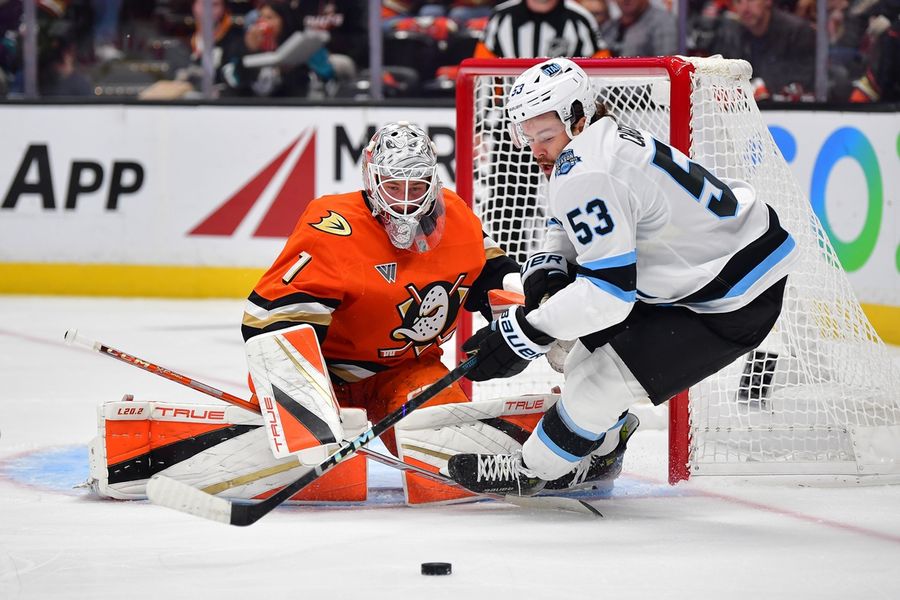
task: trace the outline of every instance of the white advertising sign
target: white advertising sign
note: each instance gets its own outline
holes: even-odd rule
[[[440,153],[443,180],[452,182],[454,143],[451,113],[446,109],[376,109],[301,107],[217,107],[1,106],[2,140],[0,156],[0,262],[267,267],[308,202],[319,195],[361,188],[359,160],[363,147],[379,124],[404,118],[425,127],[433,137]]]
[[[308,201],[317,196],[361,188],[359,159],[365,143],[379,124],[404,118],[427,128],[438,146],[444,182],[453,187],[455,113],[451,108],[95,106],[2,106],[0,111],[0,264],[156,265],[262,268],[270,263]],[[900,117],[897,113],[775,112],[762,113],[778,144],[826,228],[862,302],[900,307],[900,229],[898,149]]]

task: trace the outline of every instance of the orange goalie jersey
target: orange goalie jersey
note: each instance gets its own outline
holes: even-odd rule
[[[316,329],[332,378],[338,383],[355,383],[420,356],[424,359],[440,355],[439,345],[453,333],[462,307],[490,315],[486,291],[502,287],[502,277],[519,269],[485,233],[476,217],[457,194],[445,188],[442,193],[447,214],[443,236],[437,247],[423,254],[393,247],[381,223],[373,215],[363,191],[317,198],[308,206],[275,262],[260,280],[248,300],[241,329],[245,340],[262,332],[307,322]]]

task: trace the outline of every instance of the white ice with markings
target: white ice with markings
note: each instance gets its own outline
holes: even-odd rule
[[[673,487],[666,484],[666,431],[642,429],[632,438],[623,475],[611,496],[594,502],[606,518],[524,509],[493,502],[415,509],[375,502],[368,506],[282,507],[246,529],[206,521],[143,502],[101,501],[72,486],[87,476],[87,443],[96,431],[96,406],[132,393],[139,400],[182,400],[210,403],[212,399],[161,378],[63,342],[64,331],[75,326],[90,337],[246,398],[245,367],[239,328],[241,301],[182,301],[0,296],[0,599],[241,599],[245,598],[517,600],[579,598],[624,599],[900,599],[900,486],[806,486],[793,479],[701,478]],[[389,502],[398,495],[399,475],[372,463],[371,497]],[[420,562],[452,562],[452,576],[421,576]]]

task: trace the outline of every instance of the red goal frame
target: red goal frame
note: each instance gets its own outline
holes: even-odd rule
[[[676,57],[654,57],[648,58],[574,59],[590,76],[599,76],[605,74],[632,75],[665,75],[670,80],[670,144],[690,156],[691,140],[691,102],[693,65]],[[471,205],[473,197],[473,160],[475,119],[473,98],[475,78],[482,75],[514,76],[545,59],[467,59],[461,63],[456,83],[456,188],[459,195]],[[686,390],[669,400],[669,455],[668,478],[671,485],[689,478],[689,449],[690,439],[688,394]],[[472,320],[467,317],[461,319],[457,327],[456,344],[458,357],[462,343],[472,334]],[[471,395],[471,383],[467,380],[460,380],[466,391]]]

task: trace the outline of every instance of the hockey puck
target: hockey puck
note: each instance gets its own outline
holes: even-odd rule
[[[421,564],[421,574],[430,576],[435,575],[449,575],[452,571],[451,563],[443,562],[427,562]]]

